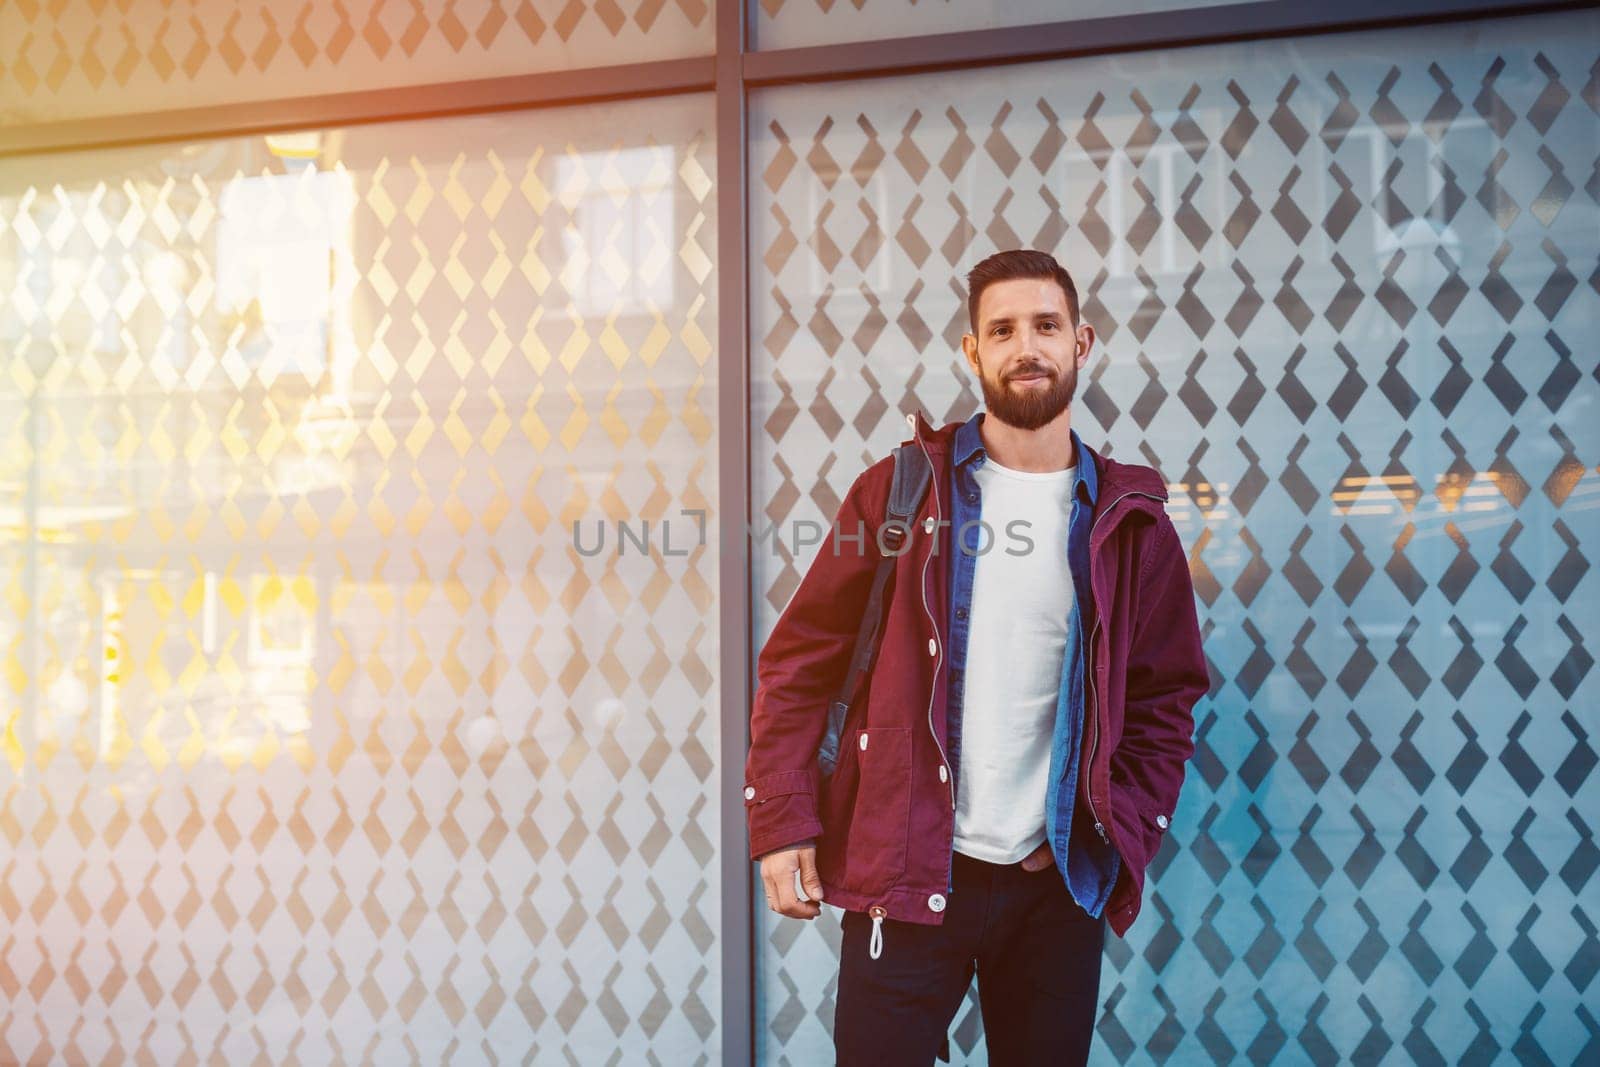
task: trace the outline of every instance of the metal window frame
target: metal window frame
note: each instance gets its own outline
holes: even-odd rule
[[[751,554],[746,529],[751,509],[749,208],[750,93],[774,86],[871,78],[1247,40],[1306,36],[1592,8],[1595,0],[1314,0],[1279,0],[763,51],[756,37],[757,0],[720,0],[715,9],[715,52],[708,56],[54,122],[0,126],[0,158],[37,156],[121,146],[582,104],[688,93],[713,93],[715,110],[718,282],[717,369],[718,402],[720,763],[721,1017],[722,1063],[751,1065],[756,1061],[754,865],[748,860],[742,791],[754,653]]]
[[[752,635],[750,548],[744,529],[750,512],[748,220],[748,98],[743,76],[755,0],[719,0],[716,6],[716,91],[715,112],[717,167],[718,325],[717,330],[718,440],[719,650],[720,730],[718,748],[720,851],[721,1042],[723,1064],[754,1064],[756,1042],[754,1007],[755,928],[753,863],[748,859],[742,789],[751,697]]]

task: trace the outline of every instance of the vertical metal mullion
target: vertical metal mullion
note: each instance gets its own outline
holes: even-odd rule
[[[746,534],[750,507],[747,179],[748,169],[747,110],[743,67],[751,0],[720,0],[716,9],[716,187],[718,230],[718,323],[717,332],[719,536],[720,785],[721,837],[722,1063],[730,1065],[755,1063],[753,864],[748,860],[742,786],[747,745],[752,631],[750,552]]]

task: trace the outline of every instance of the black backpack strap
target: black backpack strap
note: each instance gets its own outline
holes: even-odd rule
[[[867,604],[860,620],[849,670],[837,697],[830,703],[827,728],[818,751],[819,766],[824,777],[830,777],[837,765],[839,745],[850,706],[863,679],[871,669],[878,649],[885,597],[897,560],[909,538],[912,520],[920,507],[931,480],[931,469],[927,458],[920,448],[902,445],[894,450],[894,471],[886,508],[886,522],[882,535],[882,544],[888,551],[877,566]]]

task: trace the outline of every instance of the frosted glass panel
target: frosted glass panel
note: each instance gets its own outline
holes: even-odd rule
[[[337,93],[710,55],[714,50],[715,0],[520,0],[516,3],[408,3],[368,0],[313,4],[297,0],[262,0],[249,4],[175,4],[168,0],[121,0],[117,3],[0,4],[0,126]]]
[[[755,44],[758,49],[774,49],[1028,25],[1050,22],[1141,14],[1233,4],[1241,0],[1075,0],[1069,4],[1051,0],[815,0],[762,0],[755,4]],[[1283,0],[1252,0],[1262,4]]]
[[[1051,249],[1073,273],[1102,349],[1081,379],[1073,424],[1092,445],[1164,472],[1195,582],[1215,689],[1196,709],[1198,750],[1138,922],[1127,940],[1109,937],[1094,1062],[1581,1061],[1595,1052],[1600,702],[1593,643],[1600,626],[1599,290],[1599,18],[1585,13],[1061,62],[760,93],[753,122],[753,511],[777,526],[829,519],[853,477],[905,437],[904,411],[920,408],[935,425],[971,416],[981,396],[957,346],[967,318],[958,281],[995,248]],[[839,912],[808,925],[771,915],[758,898],[760,1027],[765,1062],[817,1062],[830,1056]],[[816,549],[755,555],[754,594],[759,647]],[[983,1060],[975,992],[952,1024],[957,1061]]]
[[[641,102],[0,162],[0,961],[0,1059],[9,1062],[604,1062],[615,1055],[677,1063],[718,1055],[720,900],[712,843],[718,840],[717,545],[696,543],[685,508],[716,522],[714,146],[708,97]],[[648,549],[617,549],[615,528],[651,525]],[[664,553],[659,525],[671,517],[674,547]]]

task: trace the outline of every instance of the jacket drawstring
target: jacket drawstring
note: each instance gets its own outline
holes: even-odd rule
[[[886,909],[881,906],[873,906],[869,910],[873,925],[869,945],[869,954],[871,959],[875,960],[881,957],[883,944],[882,929],[882,922],[886,915]]]

